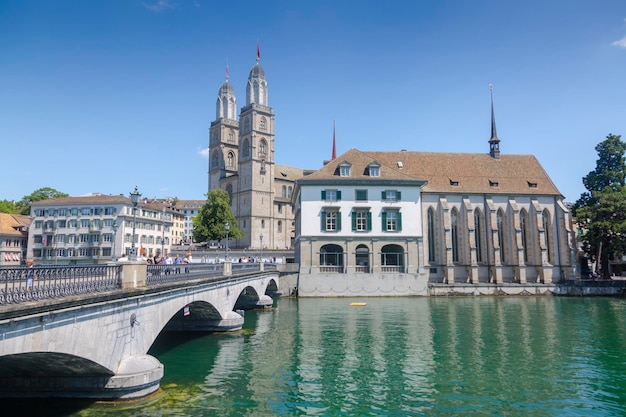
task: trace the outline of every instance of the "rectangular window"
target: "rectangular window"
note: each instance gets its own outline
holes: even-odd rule
[[[81,211],[81,215],[91,215],[91,209],[89,208],[82,208]]]
[[[371,212],[368,210],[357,210],[352,212],[352,230],[356,232],[364,232],[371,231]]]
[[[58,213],[60,217],[61,216],[65,216],[63,217],[67,216],[67,209],[66,209],[62,208],[64,209],[59,209]]]
[[[56,242],[59,243],[65,243],[66,239],[66,236],[61,234],[56,236]]]
[[[39,229],[42,228],[43,222],[40,220],[39,220],[35,221],[34,229],[35,228]]]
[[[107,215],[114,215],[116,210],[116,209],[112,207],[108,207],[104,209],[104,214]]]
[[[321,211],[321,231],[325,231],[334,232],[341,230],[341,215],[339,211],[333,210],[328,211]]]
[[[401,231],[402,229],[401,217],[401,213],[397,211],[382,211],[382,230],[385,232],[394,232]]]
[[[355,197],[356,201],[367,201],[368,199],[368,191],[366,190],[357,190],[355,191],[356,195]]]
[[[67,221],[65,220],[60,220],[58,221],[57,222],[57,227],[62,228],[66,228]]]
[[[384,190],[386,191],[382,191],[382,195],[381,197],[383,201],[400,201],[401,199],[401,192],[396,190]]]
[[[81,243],[88,243],[89,239],[89,235],[87,234],[80,234],[79,237]]]
[[[369,175],[372,177],[379,177],[380,175],[380,167],[376,166],[370,166],[369,169]]]
[[[321,193],[321,199],[324,201],[340,201],[341,199],[341,191],[337,190],[323,190]]]
[[[343,165],[341,166],[340,167],[340,176],[345,177],[349,177],[350,175],[350,166]]]
[[[87,219],[81,219],[81,227],[89,227],[89,220]]]

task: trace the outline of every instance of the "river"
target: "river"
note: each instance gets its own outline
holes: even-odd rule
[[[159,393],[141,401],[115,402],[48,401],[36,400],[19,404],[23,412],[51,416],[384,416],[626,416],[626,298],[572,298],[543,296],[539,297],[474,297],[327,299],[279,299],[271,310],[246,312],[244,330],[235,333],[199,335],[187,334],[162,334],[149,352],[164,364],[165,372]],[[349,306],[352,301],[366,302],[366,306]]]

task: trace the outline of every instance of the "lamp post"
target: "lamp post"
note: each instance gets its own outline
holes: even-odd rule
[[[163,207],[162,214],[162,245],[161,256],[165,257],[164,246],[164,227],[165,211],[165,207]]]
[[[132,193],[130,195],[131,201],[133,205],[133,228],[131,248],[129,260],[132,261],[137,261],[137,254],[135,244],[136,219],[136,210],[139,199],[141,195],[138,190],[137,185]]]
[[[260,238],[260,262],[262,262],[262,252],[263,246],[262,244],[263,240],[263,236],[261,233]]]
[[[113,232],[113,237],[112,235],[113,241],[113,248],[112,259],[115,263],[116,259],[116,232],[118,228],[117,222],[115,221],[114,221],[111,227]]]
[[[224,226],[225,227],[226,235],[226,253],[225,258],[226,262],[228,260],[229,244],[228,236],[229,236],[230,225],[229,222],[226,222]]]

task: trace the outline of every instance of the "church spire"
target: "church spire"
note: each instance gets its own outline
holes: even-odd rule
[[[336,145],[335,126],[335,121],[333,121],[333,136],[332,155],[332,160],[336,159]]]
[[[499,147],[500,139],[497,137],[496,126],[494,109],[493,98],[493,85],[490,83],[491,109],[491,138],[489,139],[490,151],[490,156],[496,159],[500,159],[500,151]]]

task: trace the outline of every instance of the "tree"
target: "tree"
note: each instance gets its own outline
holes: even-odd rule
[[[595,170],[583,178],[583,183],[587,189],[573,206],[573,214],[579,227],[584,233],[582,237],[583,248],[589,258],[599,263],[604,274],[609,274],[609,260],[615,256],[620,257],[626,252],[626,167],[624,155],[626,151],[626,143],[621,141],[621,136],[609,134],[605,140],[596,146],[598,157]]]
[[[13,201],[9,201],[5,199],[6,200],[0,200],[0,213],[16,214],[20,214],[20,211],[16,205]]]
[[[226,232],[225,225],[227,221],[230,225],[229,238],[235,239],[239,239],[243,237],[243,233],[237,226],[236,219],[230,208],[230,198],[228,193],[222,189],[213,189],[207,195],[207,202],[193,219],[194,227],[193,237],[195,241],[200,242],[215,240],[221,240],[226,237]]]
[[[56,190],[48,187],[44,187],[34,191],[34,192],[29,195],[23,197],[17,204],[18,207],[23,215],[30,215],[31,204],[37,201],[41,201],[54,198],[58,198],[69,197],[69,194],[63,193]]]

